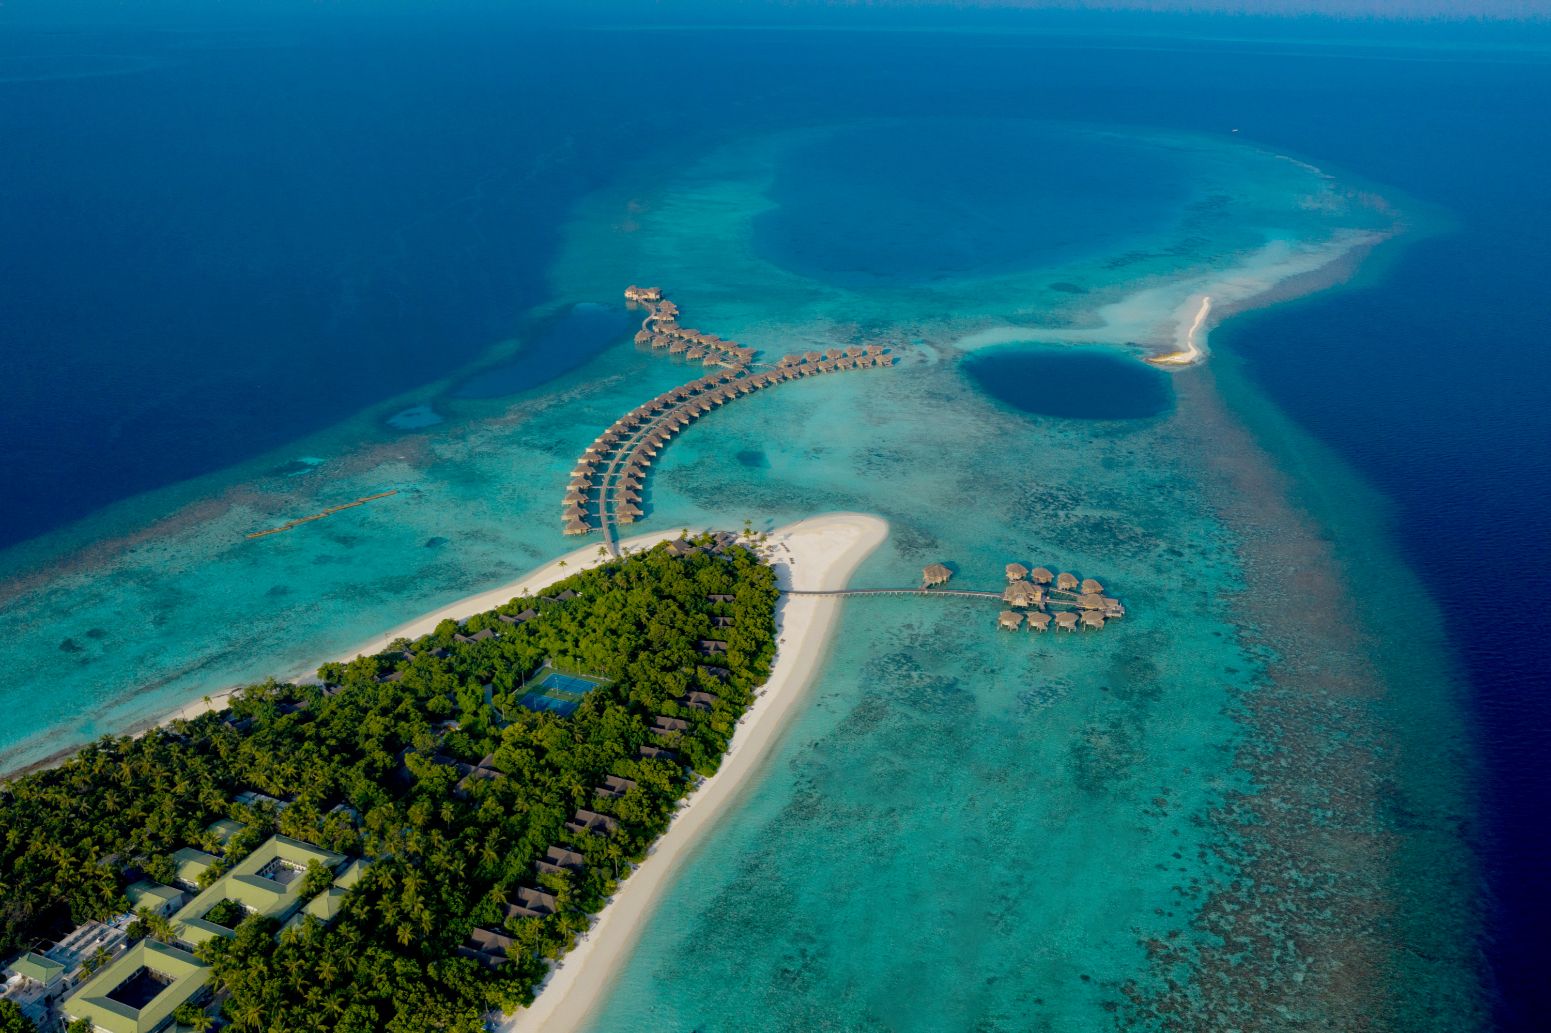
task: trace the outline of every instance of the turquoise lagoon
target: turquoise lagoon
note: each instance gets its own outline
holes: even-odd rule
[[[1451,720],[1442,663],[1409,662],[1406,720],[1378,708],[1394,672],[1368,661],[1360,634],[1306,639],[1308,621],[1365,615],[1343,586],[1342,564],[1353,549],[1401,585],[1407,576],[1374,540],[1332,544],[1232,413],[1260,405],[1245,385],[1201,370],[1177,375],[1177,400],[1126,419],[1072,419],[990,397],[968,372],[1020,342],[1045,348],[1109,347],[1126,358],[1169,339],[1180,304],[1217,284],[1272,284],[1394,230],[1396,213],[1320,169],[1231,140],[1006,121],[959,125],[937,153],[920,149],[949,131],[930,119],[837,125],[731,141],[690,161],[647,158],[576,208],[550,273],[552,300],[517,349],[497,350],[481,369],[501,369],[579,304],[615,305],[625,283],[662,283],[693,325],[774,352],[882,340],[901,356],[898,368],[801,382],[729,406],[694,425],[668,450],[648,488],[645,528],[772,526],[819,511],[855,508],[887,517],[892,536],[853,579],[858,586],[914,584],[924,563],[952,560],[964,585],[995,587],[1010,559],[1095,575],[1128,605],[1128,617],[1097,635],[998,634],[993,609],[939,598],[851,601],[821,675],[769,764],[676,878],[592,1029],[1165,1029],[1187,1007],[1250,1030],[1280,1021],[1330,1029],[1379,1013],[1415,1029],[1468,1027],[1477,1008],[1459,931],[1415,904],[1463,870],[1445,818],[1460,807],[1441,780],[1408,797],[1405,835],[1380,799]],[[296,446],[325,462],[296,471],[289,455],[122,505],[12,561],[18,587],[0,608],[0,660],[15,673],[0,743],[8,767],[143,720],[218,687],[307,667],[427,609],[511,578],[570,547],[556,519],[566,472],[596,431],[645,397],[695,374],[620,340],[540,387],[507,397],[468,397],[466,370]],[[244,532],[390,486],[401,494],[265,540]],[[446,421],[399,434],[382,418],[427,403]],[[1292,799],[1319,801],[1321,822],[1265,820]],[[1333,459],[1296,447],[1310,482],[1342,476]],[[46,559],[86,540],[106,543],[70,563]],[[1400,602],[1419,629],[1436,621],[1420,602]],[[897,184],[853,205],[860,187]],[[932,166],[894,177],[909,157]]]

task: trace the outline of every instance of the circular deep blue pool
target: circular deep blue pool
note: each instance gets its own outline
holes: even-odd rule
[[[1131,358],[1093,349],[1017,346],[997,348],[971,354],[962,361],[965,372],[982,391],[1011,407],[1033,414],[1083,420],[1124,420],[1149,418],[1165,412],[1174,404],[1169,375]]]

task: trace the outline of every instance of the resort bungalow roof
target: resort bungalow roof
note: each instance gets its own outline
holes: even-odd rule
[[[584,534],[589,533],[592,529],[586,522],[579,519],[573,519],[566,522],[564,529],[564,534],[571,535]]]
[[[1033,568],[1029,575],[1031,580],[1037,584],[1049,584],[1054,578],[1054,574],[1046,567],[1041,566]]]
[[[699,640],[697,643],[697,649],[701,652],[708,655],[713,654],[726,653],[728,646],[727,642],[720,640]]]
[[[655,719],[652,731],[662,733],[674,733],[686,731],[690,728],[689,722],[680,718],[659,715]]]
[[[1102,594],[1103,590],[1102,584],[1097,579],[1087,578],[1081,582],[1080,590],[1084,594]]]
[[[1043,600],[1043,591],[1040,587],[1024,581],[1016,581],[1008,585],[1003,595],[1003,600],[1014,607],[1027,607],[1039,605]]]
[[[638,748],[637,756],[643,759],[659,759],[672,762],[676,760],[676,754],[669,750],[657,746],[644,744]]]
[[[1005,571],[1006,577],[1008,581],[1019,581],[1025,578],[1029,573],[1028,568],[1019,563],[1014,562],[1006,564]]]
[[[1079,596],[1077,602],[1078,606],[1085,610],[1101,610],[1105,608],[1105,601],[1103,597],[1096,593],[1086,593]]]
[[[696,690],[688,693],[677,701],[683,705],[693,709],[708,710],[713,707],[718,697],[706,692]]]
[[[173,1012],[198,994],[210,978],[210,970],[190,953],[148,938],[141,940],[100,971],[63,1002],[61,1009],[71,1021],[88,1020],[100,1033],[155,1033],[169,1025]],[[141,1002],[139,1008],[126,1003],[126,999]]]
[[[933,563],[923,569],[923,583],[928,586],[946,583],[952,576],[950,569],[941,563]]]
[[[548,848],[545,857],[535,860],[534,865],[539,871],[549,874],[560,874],[568,872],[580,872],[585,866],[585,859],[583,855],[571,849],[552,845]]]
[[[1105,623],[1105,618],[1101,612],[1094,610],[1085,610],[1081,615],[1081,622],[1083,626],[1098,629],[1102,628]]]
[[[621,797],[628,791],[637,787],[637,783],[633,781],[611,773],[605,777],[602,785],[595,788],[595,794],[606,797],[615,798]]]
[[[1056,614],[1054,618],[1056,626],[1060,629],[1070,631],[1075,629],[1077,625],[1078,619],[1077,615],[1069,611]]]
[[[1046,631],[1050,624],[1051,620],[1051,615],[1041,612],[1028,613],[1028,623],[1031,630],[1035,630],[1041,632]]]
[[[558,909],[558,900],[553,894],[531,887],[519,887],[516,892],[517,901],[507,905],[505,911],[506,917],[541,917],[555,913]]]
[[[472,635],[454,634],[454,640],[465,644],[483,641],[495,637],[495,632],[488,628],[476,632]]]
[[[735,596],[728,594],[710,594],[705,597],[707,601],[715,603],[726,603],[735,601]]]
[[[1066,591],[1073,591],[1077,589],[1079,583],[1074,574],[1063,572],[1056,576],[1056,586],[1059,590]]]
[[[599,835],[614,831],[618,826],[618,822],[610,816],[584,809],[578,809],[573,817],[566,824],[567,829],[577,833],[588,832]]]
[[[1122,617],[1126,614],[1123,604],[1117,599],[1107,597],[1103,599],[1104,607],[1104,611],[1107,618],[1113,619]]]
[[[999,627],[1009,630],[1015,630],[1020,627],[1023,619],[1023,614],[1015,611],[1007,610],[1000,613],[998,621]]]

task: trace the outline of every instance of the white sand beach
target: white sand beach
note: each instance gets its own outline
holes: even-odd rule
[[[698,787],[689,797],[648,857],[624,882],[588,932],[546,979],[533,1005],[507,1020],[500,1028],[505,1033],[568,1033],[578,1028],[599,1003],[668,882],[708,826],[736,796],[774,744],[823,659],[841,600],[821,597],[785,597],[778,613],[778,652],[770,678],[741,723],[718,773]],[[807,590],[844,588],[855,569],[887,536],[888,523],[872,515],[837,513],[806,519],[771,533],[767,552],[784,587]]]
[[[1195,318],[1187,324],[1185,318],[1178,319],[1179,335],[1177,351],[1148,358],[1147,361],[1156,366],[1168,368],[1179,368],[1194,365],[1206,355],[1199,342],[1203,326],[1211,311],[1212,297],[1204,295],[1186,302],[1184,309],[1196,308]]]

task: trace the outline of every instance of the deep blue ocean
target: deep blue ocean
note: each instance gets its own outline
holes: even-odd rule
[[[1225,21],[1067,20],[944,35],[924,15],[900,32],[702,29],[637,34],[509,23],[468,15],[423,22],[354,19],[258,24],[233,14],[205,27],[8,24],[0,9],[0,347],[6,367],[0,418],[1,547],[76,521],[114,501],[243,462],[473,361],[547,295],[543,275],[568,208],[665,132],[686,149],[717,138],[719,126],[780,129],[828,116],[983,115],[1223,131],[1396,188],[1440,214],[1435,235],[1387,251],[1349,287],[1232,320],[1211,338],[1278,406],[1366,477],[1390,502],[1393,537],[1435,594],[1468,681],[1484,774],[1477,827],[1491,907],[1484,949],[1502,1030],[1540,1030],[1551,1003],[1544,967],[1551,954],[1551,691],[1551,573],[1551,251],[1544,178],[1551,161],[1551,34],[1540,30]],[[1002,234],[912,224],[899,238],[899,277],[928,282],[936,269],[995,268]],[[901,164],[898,183],[833,210],[834,246],[789,262],[845,262],[845,220],[908,204],[913,192],[954,188],[910,163],[914,146],[956,146],[952,140],[878,139]],[[466,398],[532,387],[534,370],[509,375],[499,365],[464,382]],[[1105,186],[1046,168],[1036,184],[1054,192]],[[573,313],[592,348],[612,330]],[[1017,176],[1017,167],[980,165],[977,176]],[[1309,501],[1338,518],[1339,499]],[[550,376],[570,368],[557,345]]]

